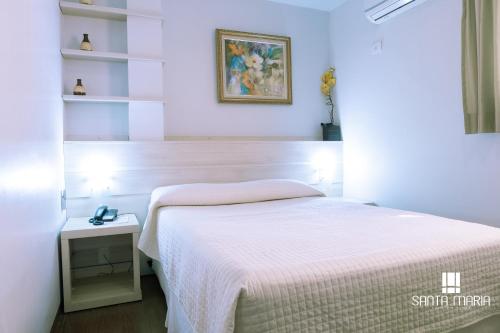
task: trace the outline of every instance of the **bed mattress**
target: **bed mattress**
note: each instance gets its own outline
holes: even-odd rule
[[[500,309],[495,301],[500,295],[500,230],[491,227],[428,215],[342,202],[326,198],[313,197],[245,204],[197,207],[164,207],[158,210],[156,235],[146,240],[157,244],[158,258],[170,292],[184,311],[185,317],[194,332],[448,332],[498,313]],[[442,294],[443,273],[460,274],[460,292],[456,294]],[[449,298],[449,304],[436,304],[437,296]],[[482,297],[479,303],[466,302],[469,297]],[[453,304],[454,296],[463,297],[463,304]]]

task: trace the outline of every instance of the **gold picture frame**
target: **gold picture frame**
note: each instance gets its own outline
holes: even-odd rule
[[[217,79],[218,99],[220,103],[292,104],[293,100],[292,94],[291,45],[291,38],[283,36],[260,34],[229,30],[216,29],[217,69]]]

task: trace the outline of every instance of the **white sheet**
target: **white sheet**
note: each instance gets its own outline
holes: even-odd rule
[[[302,198],[259,203],[206,207],[167,207],[159,210],[157,236],[143,241],[158,243],[160,260],[169,284],[169,291],[175,294],[196,332],[357,332],[447,332],[498,312],[498,306],[451,309],[416,308],[411,305],[411,295],[440,295],[441,272],[461,272],[463,289],[470,295],[500,296],[500,232],[495,228],[421,214],[354,204],[340,203],[328,198]]]
[[[168,284],[166,276],[161,265],[157,260],[153,260],[152,267],[157,277],[165,296],[168,308],[166,321],[164,326],[168,328],[168,333],[194,333],[193,329],[191,326],[190,322],[185,314],[185,311],[183,307],[179,302],[176,296],[172,293],[168,292]]]

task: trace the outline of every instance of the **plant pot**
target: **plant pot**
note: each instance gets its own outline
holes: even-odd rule
[[[331,123],[321,123],[322,128],[323,132],[323,141],[342,141],[341,127],[337,125],[335,125]]]

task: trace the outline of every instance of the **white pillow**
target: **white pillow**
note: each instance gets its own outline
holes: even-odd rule
[[[325,196],[324,193],[300,181],[284,179],[273,179],[269,180],[263,180],[233,183],[202,183],[178,185],[159,187],[152,192],[151,203],[156,203],[156,206],[195,206],[218,205],[247,203],[283,199],[317,196]]]

